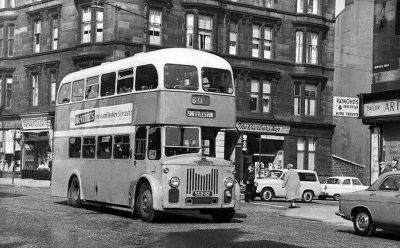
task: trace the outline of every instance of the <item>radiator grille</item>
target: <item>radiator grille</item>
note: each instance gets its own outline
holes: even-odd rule
[[[213,195],[214,194],[218,194],[218,170],[216,169],[211,169],[211,173],[202,174],[196,173],[194,168],[190,168],[192,169],[187,169],[187,176],[186,193],[191,195],[193,191],[211,191]]]

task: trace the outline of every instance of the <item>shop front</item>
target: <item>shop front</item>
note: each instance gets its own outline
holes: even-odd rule
[[[236,158],[236,162],[237,180],[241,180],[245,171],[251,163],[255,166],[255,171],[256,177],[263,177],[267,170],[272,169],[280,169],[284,167],[284,148],[285,136],[289,134],[290,130],[290,126],[286,125],[278,125],[258,123],[236,122],[236,129],[240,134],[239,143],[238,141],[239,147],[237,147],[235,156]]]
[[[14,171],[18,173],[21,169],[21,148],[20,144],[21,138],[21,122],[18,120],[2,120],[1,125],[2,129],[0,133],[0,173],[1,173],[0,177],[10,177]]]
[[[380,176],[382,170],[379,166],[379,162],[385,162],[386,166],[389,166],[392,160],[396,159],[400,160],[400,134],[399,130],[400,124],[400,98],[395,96],[399,96],[399,92],[395,91],[382,94],[373,93],[360,95],[362,106],[360,115],[364,124],[369,126],[371,131],[370,142],[371,153],[370,162],[371,166],[370,170],[371,184]],[[400,167],[397,168],[399,171]]]
[[[50,173],[52,157],[52,136],[51,119],[47,117],[39,117],[35,118],[21,118],[22,126],[21,137],[22,157],[22,178],[46,179],[50,179]]]

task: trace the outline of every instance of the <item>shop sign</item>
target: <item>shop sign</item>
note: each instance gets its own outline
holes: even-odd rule
[[[342,117],[351,117],[355,118],[359,117],[359,100],[358,98],[346,97],[342,97],[334,96],[333,99],[333,116]]]
[[[289,134],[290,130],[290,126],[282,125],[261,124],[253,123],[245,123],[240,122],[236,123],[236,129],[241,132],[251,132],[268,133],[272,133]]]
[[[22,118],[21,120],[22,124],[22,128],[25,130],[45,129],[47,129],[49,127],[47,117],[41,117],[39,118]]]
[[[128,124],[132,122],[133,110],[133,105],[131,103],[123,104],[111,106],[102,107],[80,110],[70,111],[70,128],[90,127],[110,125],[115,125]]]
[[[368,103],[364,104],[363,108],[364,112],[364,116],[368,117],[369,116],[380,116],[391,115],[400,114],[400,98],[399,100],[395,100],[378,102]]]

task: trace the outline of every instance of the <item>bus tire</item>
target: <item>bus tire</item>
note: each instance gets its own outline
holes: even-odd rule
[[[140,217],[143,221],[148,222],[150,223],[159,221],[161,218],[161,213],[157,211],[154,210],[153,205],[153,196],[152,192],[151,187],[148,183],[143,183],[139,189],[139,193],[137,199],[137,212]]]
[[[219,209],[212,212],[212,217],[214,221],[220,223],[227,222],[231,222],[231,221],[235,214],[235,210],[232,208],[228,208],[230,209]]]
[[[74,176],[72,179],[68,189],[68,205],[75,207],[81,207],[82,202],[81,201],[80,186],[78,178]]]

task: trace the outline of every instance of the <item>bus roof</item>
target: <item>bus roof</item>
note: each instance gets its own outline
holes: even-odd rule
[[[149,52],[136,54],[133,56],[111,62],[106,62],[100,65],[83,70],[71,73],[64,77],[62,83],[74,81],[94,76],[97,76],[104,73],[115,71],[141,65],[149,64],[153,64],[157,66],[163,66],[167,63],[176,64],[193,65],[199,68],[205,66],[231,70],[230,64],[224,59],[216,55],[206,52],[188,48],[168,48]]]

